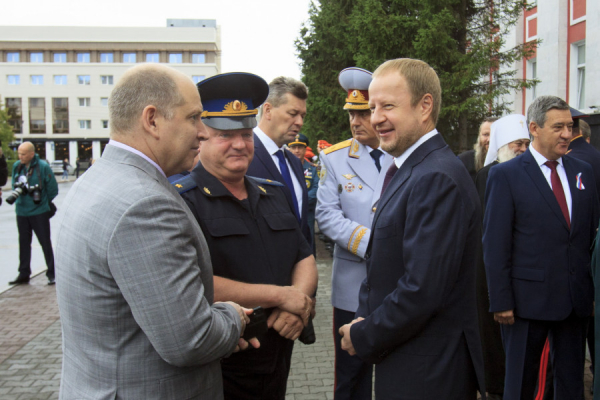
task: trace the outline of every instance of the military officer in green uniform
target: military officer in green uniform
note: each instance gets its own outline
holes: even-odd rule
[[[309,139],[304,134],[300,133],[296,135],[295,140],[287,144],[289,149],[295,156],[299,158],[302,164],[305,180],[308,191],[308,223],[310,230],[311,237],[313,238],[313,253],[315,253],[314,231],[315,225],[315,212],[317,200],[317,194],[319,179],[316,167],[315,165],[305,158],[306,151],[309,144]]]

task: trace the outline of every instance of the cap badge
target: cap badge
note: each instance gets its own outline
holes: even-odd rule
[[[355,90],[352,92],[352,96],[355,98],[358,97],[358,93],[357,90]]]
[[[238,101],[240,100],[234,100],[234,101],[227,103],[224,107],[224,111],[233,112],[240,112],[248,110],[247,109],[247,105],[243,102]]]

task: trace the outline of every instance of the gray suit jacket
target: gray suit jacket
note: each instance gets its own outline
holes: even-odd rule
[[[388,169],[394,158],[385,152],[381,162],[382,170],[379,174],[367,147],[352,138],[325,149],[320,155],[321,169],[319,187],[317,194],[316,218],[321,231],[335,242],[332,278],[332,305],[337,308],[355,313],[358,306],[358,295],[361,283],[366,277],[366,263],[364,256],[371,233],[371,227],[387,169]]]
[[[73,185],[65,199],[63,208],[64,218],[58,233],[56,260],[57,293],[63,332],[63,360],[60,399],[222,399],[223,393],[219,359],[232,353],[240,335],[241,325],[239,316],[233,307],[224,303],[213,305],[213,275],[209,253],[203,234],[183,200],[156,168],[141,157],[121,148],[109,145],[101,158]]]

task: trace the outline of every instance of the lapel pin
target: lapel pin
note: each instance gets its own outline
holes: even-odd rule
[[[581,179],[582,172],[581,174],[581,172],[576,175],[576,187],[580,190],[585,190],[585,188]]]

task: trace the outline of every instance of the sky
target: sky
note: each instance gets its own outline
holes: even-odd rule
[[[278,76],[283,75],[301,79],[299,61],[296,57],[294,42],[299,35],[301,25],[308,20],[308,9],[310,0],[184,0],[104,0],[100,1],[82,0],[19,0],[3,2],[0,18],[0,25],[5,26],[131,26],[166,27],[166,19],[216,19],[221,28],[222,72],[232,72],[237,71],[254,73],[269,81]]]

